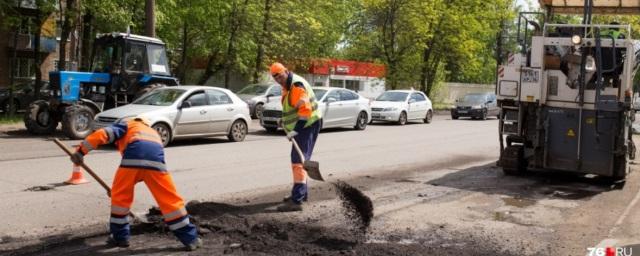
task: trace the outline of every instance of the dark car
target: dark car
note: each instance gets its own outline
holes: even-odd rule
[[[18,110],[25,110],[29,105],[32,102],[36,99],[33,93],[35,85],[35,80],[30,80],[25,82],[17,83],[14,88],[14,100],[14,110],[13,108],[14,113]],[[4,114],[9,110],[10,100],[10,93],[9,88],[0,88],[0,108]],[[49,83],[48,81],[41,81],[40,96],[42,98],[46,98],[50,96]]]
[[[452,119],[457,119],[460,117],[470,117],[473,119],[479,119],[486,120],[488,116],[498,116],[500,110],[497,105],[496,101],[496,97],[494,93],[471,93],[466,95],[461,99],[456,101],[455,107],[451,109],[451,115]]]

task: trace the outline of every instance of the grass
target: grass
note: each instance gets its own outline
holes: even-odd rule
[[[22,122],[23,120],[22,115],[19,115],[7,116],[3,114],[1,115],[0,116],[0,125],[13,124],[17,124]]]
[[[451,109],[452,104],[442,103],[433,103],[433,109],[436,110],[447,110]]]

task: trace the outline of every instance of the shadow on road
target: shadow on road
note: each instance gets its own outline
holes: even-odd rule
[[[550,171],[531,171],[519,176],[507,176],[503,174],[501,168],[490,165],[484,165],[461,170],[453,173],[448,174],[440,178],[426,182],[426,184],[437,186],[445,186],[463,190],[479,192],[489,194],[497,194],[509,196],[517,198],[523,198],[535,200],[556,198],[560,199],[577,200],[587,199],[604,192],[622,188],[623,183],[614,183],[609,179],[601,177],[589,177],[573,173]]]

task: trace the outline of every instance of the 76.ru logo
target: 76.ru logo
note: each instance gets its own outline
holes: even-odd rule
[[[589,247],[591,248],[587,248],[588,252],[587,256],[631,256],[633,255],[631,247],[608,247],[604,248],[600,247]]]

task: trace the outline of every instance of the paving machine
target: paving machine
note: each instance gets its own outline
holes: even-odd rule
[[[592,14],[637,14],[640,10],[640,2],[623,0],[541,0],[540,4],[546,13],[520,13],[518,20],[518,52],[509,53],[504,65],[498,66],[496,90],[497,100],[501,110],[499,122],[500,156],[498,163],[507,175],[521,174],[529,169],[557,170],[622,179],[629,171],[629,160],[635,158],[635,148],[631,134],[631,124],[634,119],[633,102],[633,81],[638,67],[640,42],[631,38],[631,25],[613,23],[603,24],[592,24]],[[583,15],[581,24],[554,24],[548,21],[554,14]]]

